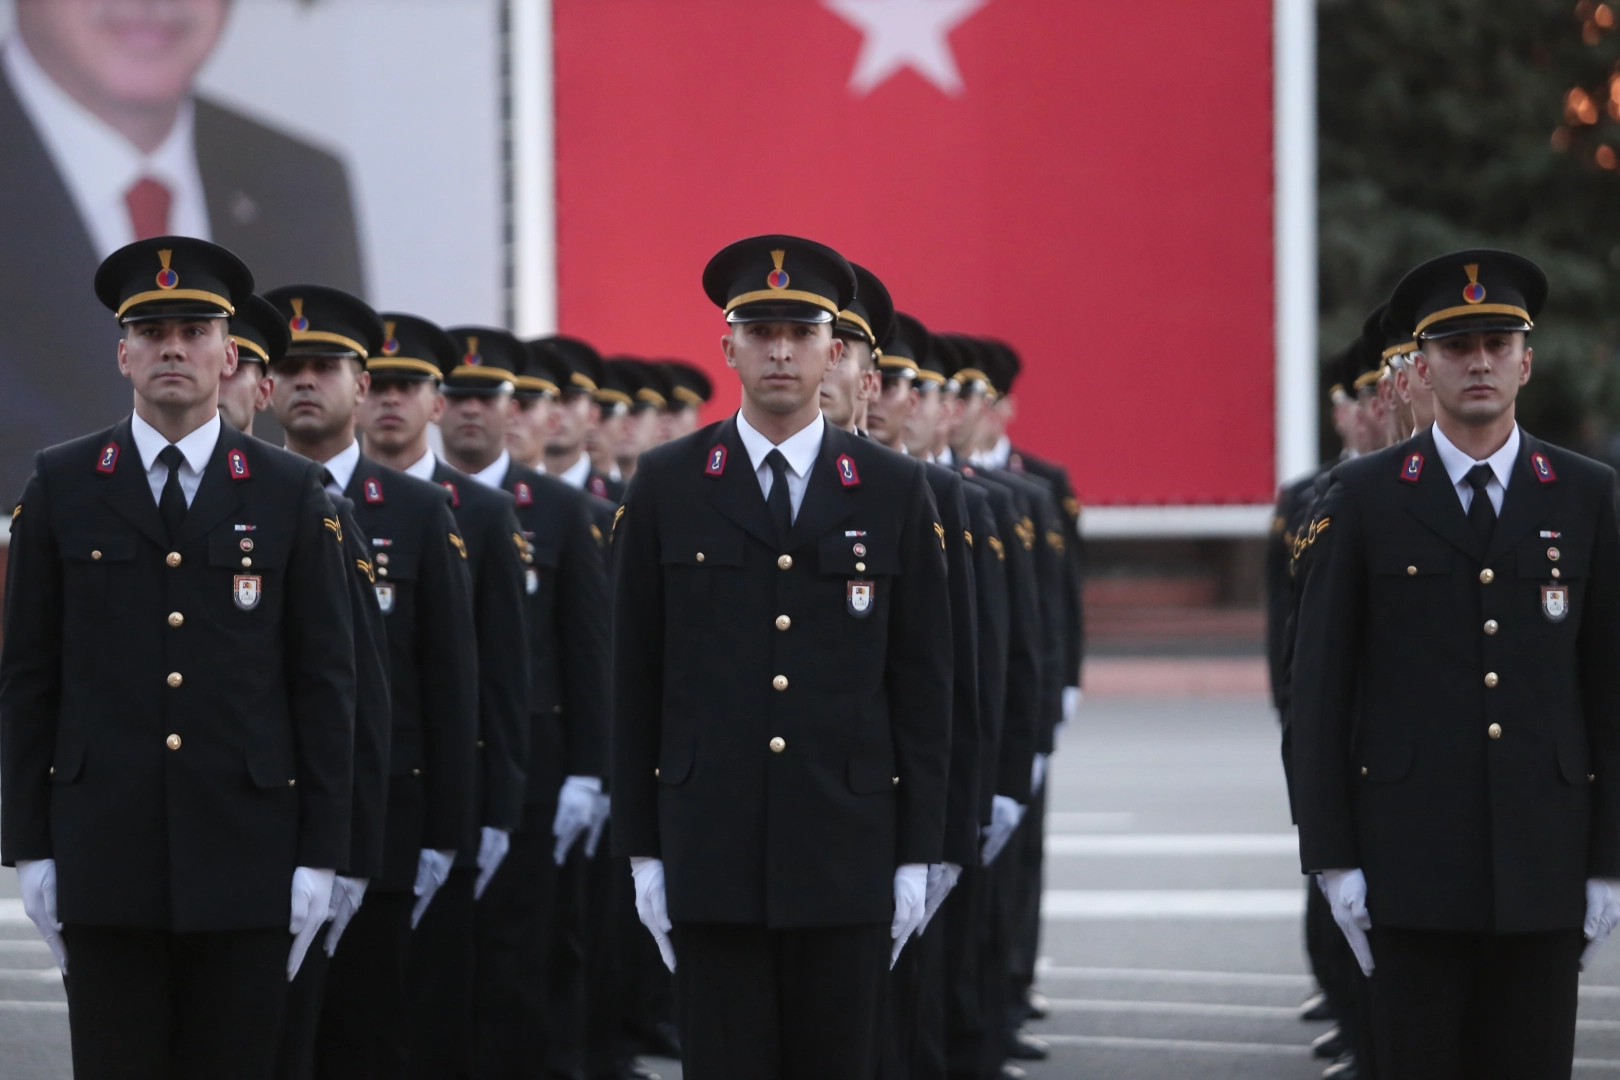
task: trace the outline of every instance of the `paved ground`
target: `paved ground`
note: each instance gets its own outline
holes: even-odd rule
[[[1054,1015],[1036,1029],[1053,1044],[1052,1060],[1029,1068],[1036,1080],[1106,1077],[1112,1080],[1306,1080],[1320,1073],[1304,1047],[1323,1027],[1298,1022],[1293,1009],[1311,988],[1303,963],[1298,913],[1303,895],[1277,762],[1274,721],[1259,696],[1089,699],[1055,762],[1041,989],[1053,1000]],[[54,1080],[71,1077],[61,982],[15,900],[0,899],[0,1073],[10,1080]],[[1583,980],[1577,1075],[1620,1075],[1620,949],[1606,950]],[[0,897],[16,897],[15,875],[0,872]],[[679,1080],[679,1067],[657,1061],[662,1080]]]

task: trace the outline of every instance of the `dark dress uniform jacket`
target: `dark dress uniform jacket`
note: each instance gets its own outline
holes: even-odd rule
[[[340,496],[335,502],[349,583],[349,599],[353,615],[356,688],[354,764],[349,863],[338,869],[347,876],[370,879],[382,873],[388,789],[388,775],[392,722],[386,626],[375,593],[375,569],[370,543],[353,518],[353,502]]]
[[[115,427],[41,452],[12,525],[3,659],[0,663],[0,750],[4,861],[57,859],[59,916],[65,923],[200,932],[286,926],[294,867],[340,868],[349,858],[355,680],[350,605],[339,527],[316,465],[225,426],[177,537],[169,539],[126,420]]]
[[[450,493],[452,509],[466,546],[466,566],[471,579],[478,669],[478,705],[477,766],[474,796],[478,825],[511,831],[521,822],[529,752],[529,643],[523,600],[526,548],[510,495],[486,486],[436,459],[434,480]],[[478,844],[476,833],[459,847],[458,864],[475,865]]]
[[[530,666],[530,741],[528,802],[555,805],[560,784],[566,775],[605,777],[607,769],[608,635],[608,591],[601,528],[593,522],[589,495],[513,461],[501,486],[512,494],[529,553],[523,584],[529,630]]]
[[[614,841],[616,854],[664,859],[669,913],[673,920],[758,924],[781,928],[887,922],[892,916],[892,877],[897,864],[941,862],[947,786],[952,648],[942,529],[921,464],[828,426],[789,539],[781,543],[733,418],[645,453],[629,488],[614,539]],[[858,618],[850,595],[855,581],[872,582],[873,601]]]
[[[420,849],[461,849],[475,829],[473,794],[477,713],[477,659],[470,586],[462,541],[444,489],[383,466],[362,454],[344,493],[353,503],[356,522],[372,543],[375,587],[388,638],[392,717],[388,802],[383,873],[372,885],[387,891],[407,890],[414,884]]]
[[[944,861],[964,866],[977,865],[979,851],[981,722],[978,692],[978,617],[971,533],[962,477],[945,467],[929,463],[923,466],[944,529],[953,651],[953,684],[950,710],[951,756],[947,797]]]
[[[1065,584],[1061,598],[1066,629],[1061,674],[1063,687],[1080,687],[1081,683],[1084,649],[1084,602],[1083,598],[1084,554],[1080,536],[1080,503],[1065,467],[1015,447],[1009,459],[1009,466],[1013,471],[1038,478],[1050,485],[1059,513],[1056,519],[1064,527],[1054,543],[1063,559]]]
[[[1361,867],[1368,881],[1368,904],[1375,926],[1481,933],[1524,933],[1580,928],[1585,915],[1584,879],[1620,876],[1620,533],[1616,518],[1612,469],[1525,435],[1489,545],[1481,548],[1427,431],[1396,447],[1339,466],[1310,526],[1313,541],[1300,611],[1293,686],[1294,764],[1302,859],[1306,871]]]
[[[982,826],[990,823],[1001,767],[1002,736],[1006,706],[1010,607],[1006,569],[1006,553],[987,494],[972,482],[964,482],[963,491],[969,514],[978,624],[975,637],[977,649],[976,667],[980,723],[980,765],[977,783],[979,821]],[[1024,776],[1028,776],[1028,746],[1026,741]]]

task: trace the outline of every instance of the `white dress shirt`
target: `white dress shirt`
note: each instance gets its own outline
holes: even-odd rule
[[[322,465],[332,477],[332,482],[325,486],[325,490],[334,497],[342,496],[349,484],[361,453],[358,439]]]
[[[1520,448],[1520,430],[1516,424],[1504,446],[1483,461],[1476,461],[1446,438],[1439,425],[1432,426],[1433,436],[1441,463],[1459,496],[1465,515],[1470,508],[1475,489],[1466,480],[1467,472],[1477,464],[1486,464],[1492,469],[1493,477],[1487,483],[1485,490],[1497,514],[1500,515],[1507,485]]]
[[[184,458],[180,467],[180,483],[188,508],[193,501],[201,484],[203,472],[215,449],[221,429],[221,421],[217,412],[214,417],[175,443]],[[161,502],[161,493],[168,479],[169,468],[158,460],[158,456],[169,444],[169,440],[137,414],[132,414],[132,437],[146,473],[155,502]]]
[[[931,458],[933,462],[945,467],[954,467],[955,461],[954,454],[950,446],[946,445],[938,455]]]
[[[791,507],[791,520],[795,519],[803,500],[813,465],[820,451],[826,426],[824,417],[818,412],[812,422],[780,444],[774,444],[750,425],[739,410],[736,416],[739,436],[749,456],[764,495],[768,499],[774,483],[774,473],[765,459],[772,449],[780,450],[787,463],[786,477]]]
[[[1005,468],[1010,460],[1011,452],[1010,437],[1003,435],[991,449],[974,454],[971,458],[971,462],[982,467],[999,469]]]
[[[74,203],[99,259],[137,239],[124,195],[140,180],[148,177],[165,185],[171,196],[168,220],[168,233],[211,239],[205,192],[196,159],[194,140],[194,105],[189,97],[182,103],[170,132],[154,152],[147,155],[112,127],[78,103],[41,68],[18,33],[11,34],[0,48],[0,68],[46,149]]]
[[[510,466],[511,459],[509,451],[503,450],[500,456],[489,466],[475,473],[470,474],[473,479],[488,487],[499,490]]]
[[[582,451],[578,460],[565,471],[556,475],[558,479],[579,490],[583,490],[591,472],[590,456]]]
[[[432,482],[436,464],[436,458],[434,453],[430,448],[421,458],[403,471],[408,475],[420,479]]]

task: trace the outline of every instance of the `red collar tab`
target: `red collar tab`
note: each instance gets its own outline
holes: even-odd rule
[[[715,445],[708,454],[705,471],[706,475],[717,477],[723,475],[725,469],[727,453],[726,448],[722,445]]]
[[[1424,454],[1414,452],[1406,458],[1401,470],[1400,477],[1403,481],[1414,483],[1419,482],[1425,461]]]
[[[364,500],[369,504],[382,504],[384,500],[383,492],[379,481],[375,478],[367,478],[363,485]]]
[[[851,456],[844,454],[838,457],[836,461],[836,468],[842,485],[846,488],[860,486],[860,480],[855,462]]]
[[[97,472],[103,474],[112,474],[115,470],[120,450],[119,445],[115,442],[110,442],[101,449],[96,468]]]
[[[250,479],[251,473],[246,455],[239,449],[233,448],[228,452],[227,459],[228,472],[232,480],[239,481]]]
[[[514,492],[516,504],[520,506],[529,506],[533,504],[533,496],[531,487],[525,482],[519,482],[515,484]]]
[[[441,486],[450,494],[450,505],[454,508],[459,508],[459,493],[454,482],[448,481],[442,481]]]
[[[1538,452],[1532,454],[1530,459],[1533,470],[1539,481],[1544,484],[1552,483],[1557,480],[1557,476],[1546,456]]]
[[[601,498],[608,498],[608,490],[605,480],[599,476],[591,477],[589,485],[591,494]]]

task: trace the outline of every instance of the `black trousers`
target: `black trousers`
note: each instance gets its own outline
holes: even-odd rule
[[[1376,1051],[1372,1030],[1370,986],[1333,915],[1330,905],[1313,876],[1306,880],[1307,900],[1305,917],[1307,949],[1314,975],[1333,1009],[1344,1045],[1356,1055],[1361,1076],[1366,1080],[1376,1076]]]
[[[326,922],[317,932],[289,989],[279,1041],[275,1072],[276,1080],[313,1080],[315,1073],[316,1040],[323,1006],[325,987],[330,961],[325,951],[325,943],[332,924]]]
[[[403,1074],[406,1057],[406,967],[410,932],[409,917],[416,898],[409,892],[384,892],[373,886],[368,888],[360,907],[345,930],[328,970],[316,1040],[316,1076],[329,1080],[393,1080]]]
[[[870,1080],[876,1069],[883,989],[891,943],[888,924],[778,930],[756,925],[676,923],[672,937],[676,953],[676,992],[683,1051],[683,1075],[690,1080]]]
[[[474,910],[476,974],[474,990],[475,1074],[484,1080],[538,1080],[547,1076],[549,1034],[548,983],[550,936],[557,878],[551,829],[555,806],[529,805],[522,826],[512,834],[509,851]]]
[[[587,1022],[586,1001],[588,919],[586,909],[588,865],[583,853],[582,837],[570,851],[563,866],[558,868],[556,890],[550,934],[547,1006],[549,1023],[549,1064],[552,1075],[560,1080],[585,1080]]]
[[[1537,1080],[1569,1077],[1572,1071],[1579,962],[1585,939],[1579,930],[1522,935],[1481,935],[1375,927],[1369,933],[1376,966],[1370,981],[1379,1080]]]
[[[416,1080],[466,1080],[473,1075],[474,1043],[474,988],[476,973],[473,894],[478,868],[455,866],[434,897],[412,935],[407,969],[409,1034],[409,1061],[405,1075]]]
[[[267,929],[197,934],[68,924],[62,931],[71,973],[66,981],[74,1073],[77,1080],[213,1080],[220,1077],[271,1080],[287,989],[286,966],[292,939],[285,926]]]
[[[611,856],[611,822],[600,837],[595,857],[587,860],[585,880],[585,1061],[588,1080],[618,1080],[620,1060],[626,1057],[619,989],[622,978],[623,942],[620,937],[623,897],[633,886],[627,858]],[[633,910],[633,891],[629,892],[629,903]]]
[[[984,867],[968,866],[936,917],[944,933],[943,977],[946,1073],[953,1080],[976,1080],[985,1075],[990,1045],[1000,1051],[1002,1028],[999,1015],[986,1013],[986,999],[995,989],[986,987],[985,944],[990,907],[989,875]],[[1001,982],[999,967],[990,973],[998,987]]]
[[[1033,798],[1019,827],[998,860],[1008,862],[1009,885],[1008,902],[1009,932],[1007,950],[1007,1028],[1013,1032],[1028,1019],[1027,996],[1034,982],[1041,926],[1040,913],[1044,874],[1044,841],[1048,783]]]
[[[878,1074],[880,1080],[944,1080],[946,1073],[945,1048],[945,963],[946,937],[943,907],[930,923],[927,934],[909,940],[885,982],[886,1014]]]

